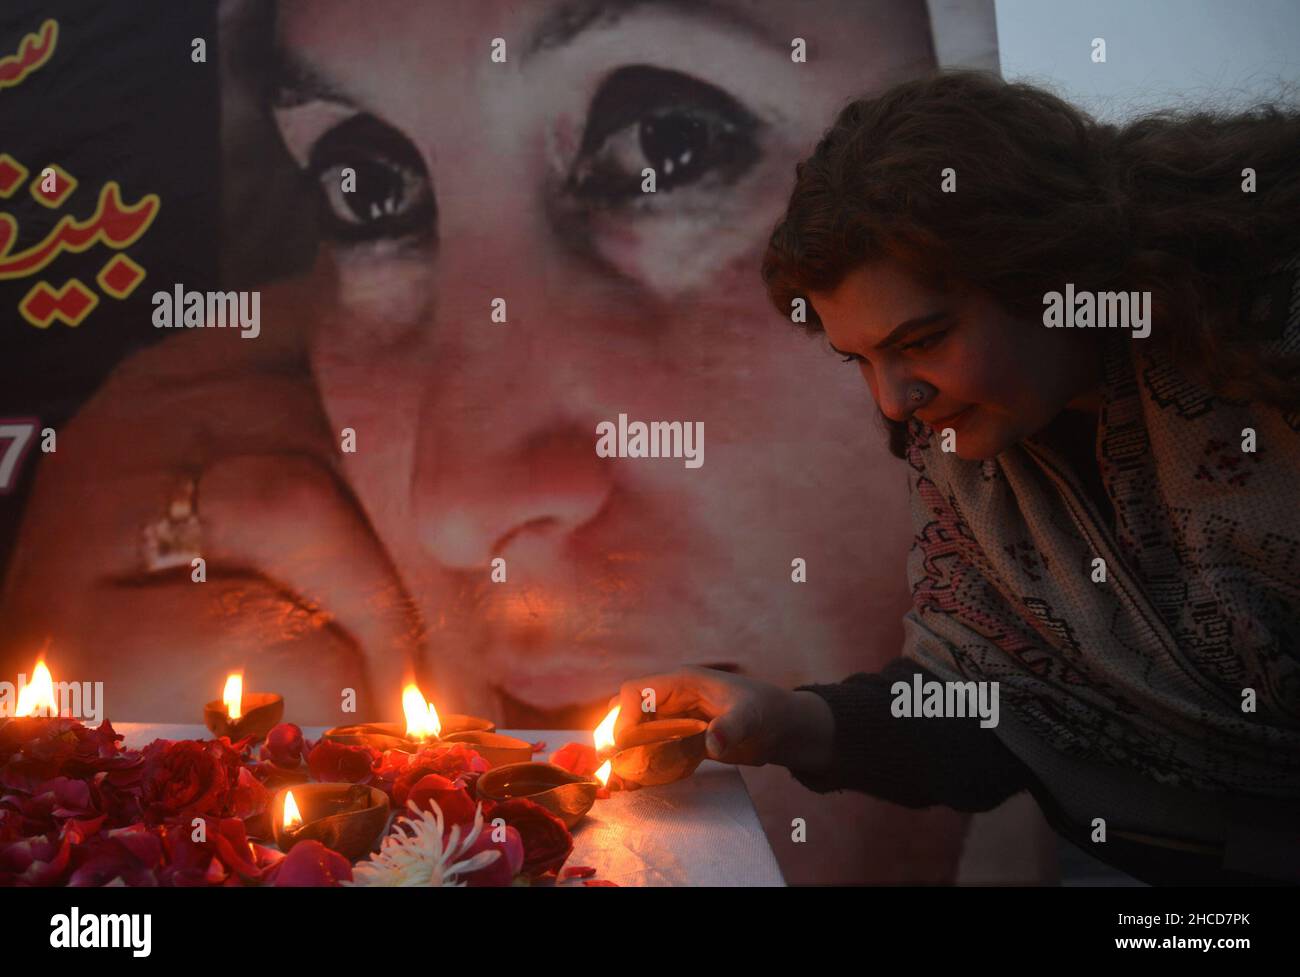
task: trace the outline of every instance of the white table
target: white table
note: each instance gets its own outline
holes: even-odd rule
[[[595,867],[596,877],[625,886],[666,885],[720,886],[779,886],[785,884],[742,778],[733,766],[705,760],[691,777],[673,784],[630,791],[614,791],[609,799],[600,799],[573,831],[575,848],[565,865]],[[114,723],[114,728],[125,736],[125,745],[139,749],[156,739],[208,739],[211,734],[201,725]],[[546,750],[537,756],[543,760],[568,741],[590,742],[591,731],[503,730],[499,731],[531,742],[546,741]],[[325,727],[303,727],[305,737],[315,740]]]

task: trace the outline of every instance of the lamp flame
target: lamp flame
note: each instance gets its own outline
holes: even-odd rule
[[[614,728],[622,706],[615,706],[595,729],[593,736],[595,749],[599,753],[615,745]]]
[[[287,830],[301,825],[303,819],[291,791],[286,794],[283,813],[283,827]]]
[[[403,689],[403,708],[406,719],[406,736],[413,740],[437,739],[441,730],[441,724],[437,712],[432,703],[426,701],[419,689],[414,683],[410,683]]]
[[[608,786],[608,782],[612,769],[612,760],[606,760],[595,772],[594,777],[598,780],[602,787]]]
[[[223,701],[226,707],[227,715],[230,720],[238,720],[242,718],[242,673],[231,673],[226,681],[223,693]]]
[[[16,718],[34,716],[39,710],[52,717],[59,714],[52,676],[42,658],[35,665],[30,683],[21,690],[14,714]]]

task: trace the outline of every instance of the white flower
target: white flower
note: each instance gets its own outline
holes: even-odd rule
[[[460,825],[452,826],[444,842],[444,817],[436,802],[429,801],[433,811],[420,810],[412,800],[406,803],[415,816],[403,815],[396,819],[392,831],[383,841],[379,852],[372,854],[369,859],[354,866],[352,884],[363,886],[446,886],[465,885],[458,878],[477,871],[493,863],[503,853],[497,849],[489,849],[467,858],[463,857],[479,838],[483,825],[482,806],[478,805],[472,829],[460,840]]]

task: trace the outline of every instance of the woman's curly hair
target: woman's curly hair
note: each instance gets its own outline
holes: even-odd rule
[[[889,257],[935,288],[951,284],[982,289],[1009,312],[1040,323],[1044,295],[1072,281],[1079,290],[1152,292],[1152,329],[1148,339],[1223,396],[1268,402],[1288,410],[1300,408],[1300,357],[1266,356],[1258,342],[1244,341],[1243,303],[1269,267],[1300,250],[1300,112],[1263,105],[1241,114],[1165,111],[1119,126],[1104,124],[1045,90],[983,72],[942,71],[846,105],[808,158],[797,164],[795,187],[763,257],[762,275],[774,307],[788,319],[796,297],[806,300],[807,328],[822,330],[809,293],[835,290],[847,273],[873,259]],[[902,457],[906,425],[889,421],[891,451]],[[942,173],[955,170],[957,192],[942,192]],[[1254,170],[1257,191],[1243,192],[1244,169]]]

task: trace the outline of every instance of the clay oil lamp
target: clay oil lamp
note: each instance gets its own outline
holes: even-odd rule
[[[459,735],[463,733],[492,733],[496,731],[495,723],[485,718],[459,714],[446,714],[441,717],[440,738],[445,739],[450,736]]]
[[[493,722],[485,718],[461,714],[448,714],[440,715],[431,702],[427,701],[415,684],[411,682],[403,691],[403,709],[407,725],[406,735],[420,743],[441,740],[464,733],[495,733],[496,727]]]
[[[533,752],[532,745],[527,741],[495,732],[477,731],[467,731],[441,736],[440,743],[462,743],[468,745],[483,758],[490,768],[525,762],[531,759]]]
[[[403,709],[406,721],[404,725],[396,723],[365,723],[335,727],[324,732],[325,739],[352,745],[366,745],[382,751],[391,750],[413,753],[427,743],[447,741],[448,737],[465,733],[494,733],[495,725],[492,721],[481,717],[453,714],[440,717],[433,704],[427,701],[414,683],[410,683],[403,690]]]
[[[479,776],[474,788],[480,800],[502,801],[523,796],[540,805],[563,820],[571,830],[593,806],[600,785],[594,780],[579,776],[551,763],[527,761],[495,766]]]
[[[43,728],[43,720],[59,716],[60,710],[51,673],[43,658],[38,659],[33,670],[31,680],[18,691],[17,701],[14,706],[11,718],[0,719],[0,727],[13,723],[22,723],[14,729],[24,730],[20,736],[36,735],[38,729]]]
[[[416,743],[405,735],[403,725],[396,723],[362,723],[335,727],[325,731],[323,738],[332,741],[349,745],[365,745],[381,751],[394,750],[410,752],[417,748]]]
[[[386,795],[376,788],[356,784],[308,783],[283,790],[276,794],[271,809],[274,841],[286,853],[298,842],[308,839],[315,840],[353,861],[363,858],[372,851],[388,824],[389,804]]]
[[[243,692],[243,673],[232,673],[227,677],[222,699],[207,703],[204,708],[204,724],[215,737],[225,736],[235,741],[251,736],[261,741],[281,720],[284,713],[284,698],[278,694],[266,692]]]
[[[441,718],[432,704],[426,701],[413,684],[404,691],[403,706],[408,725],[408,735],[417,736],[417,743],[463,743],[475,750],[490,767],[531,760],[532,755],[531,743],[495,732],[495,726],[488,721],[471,716],[451,715]]]
[[[686,718],[654,720],[627,727],[615,739],[613,729],[620,707],[615,707],[596,730],[596,747],[599,754],[609,756],[613,772],[622,778],[646,786],[664,785],[690,776],[706,756],[705,734],[709,725],[701,720]]]

